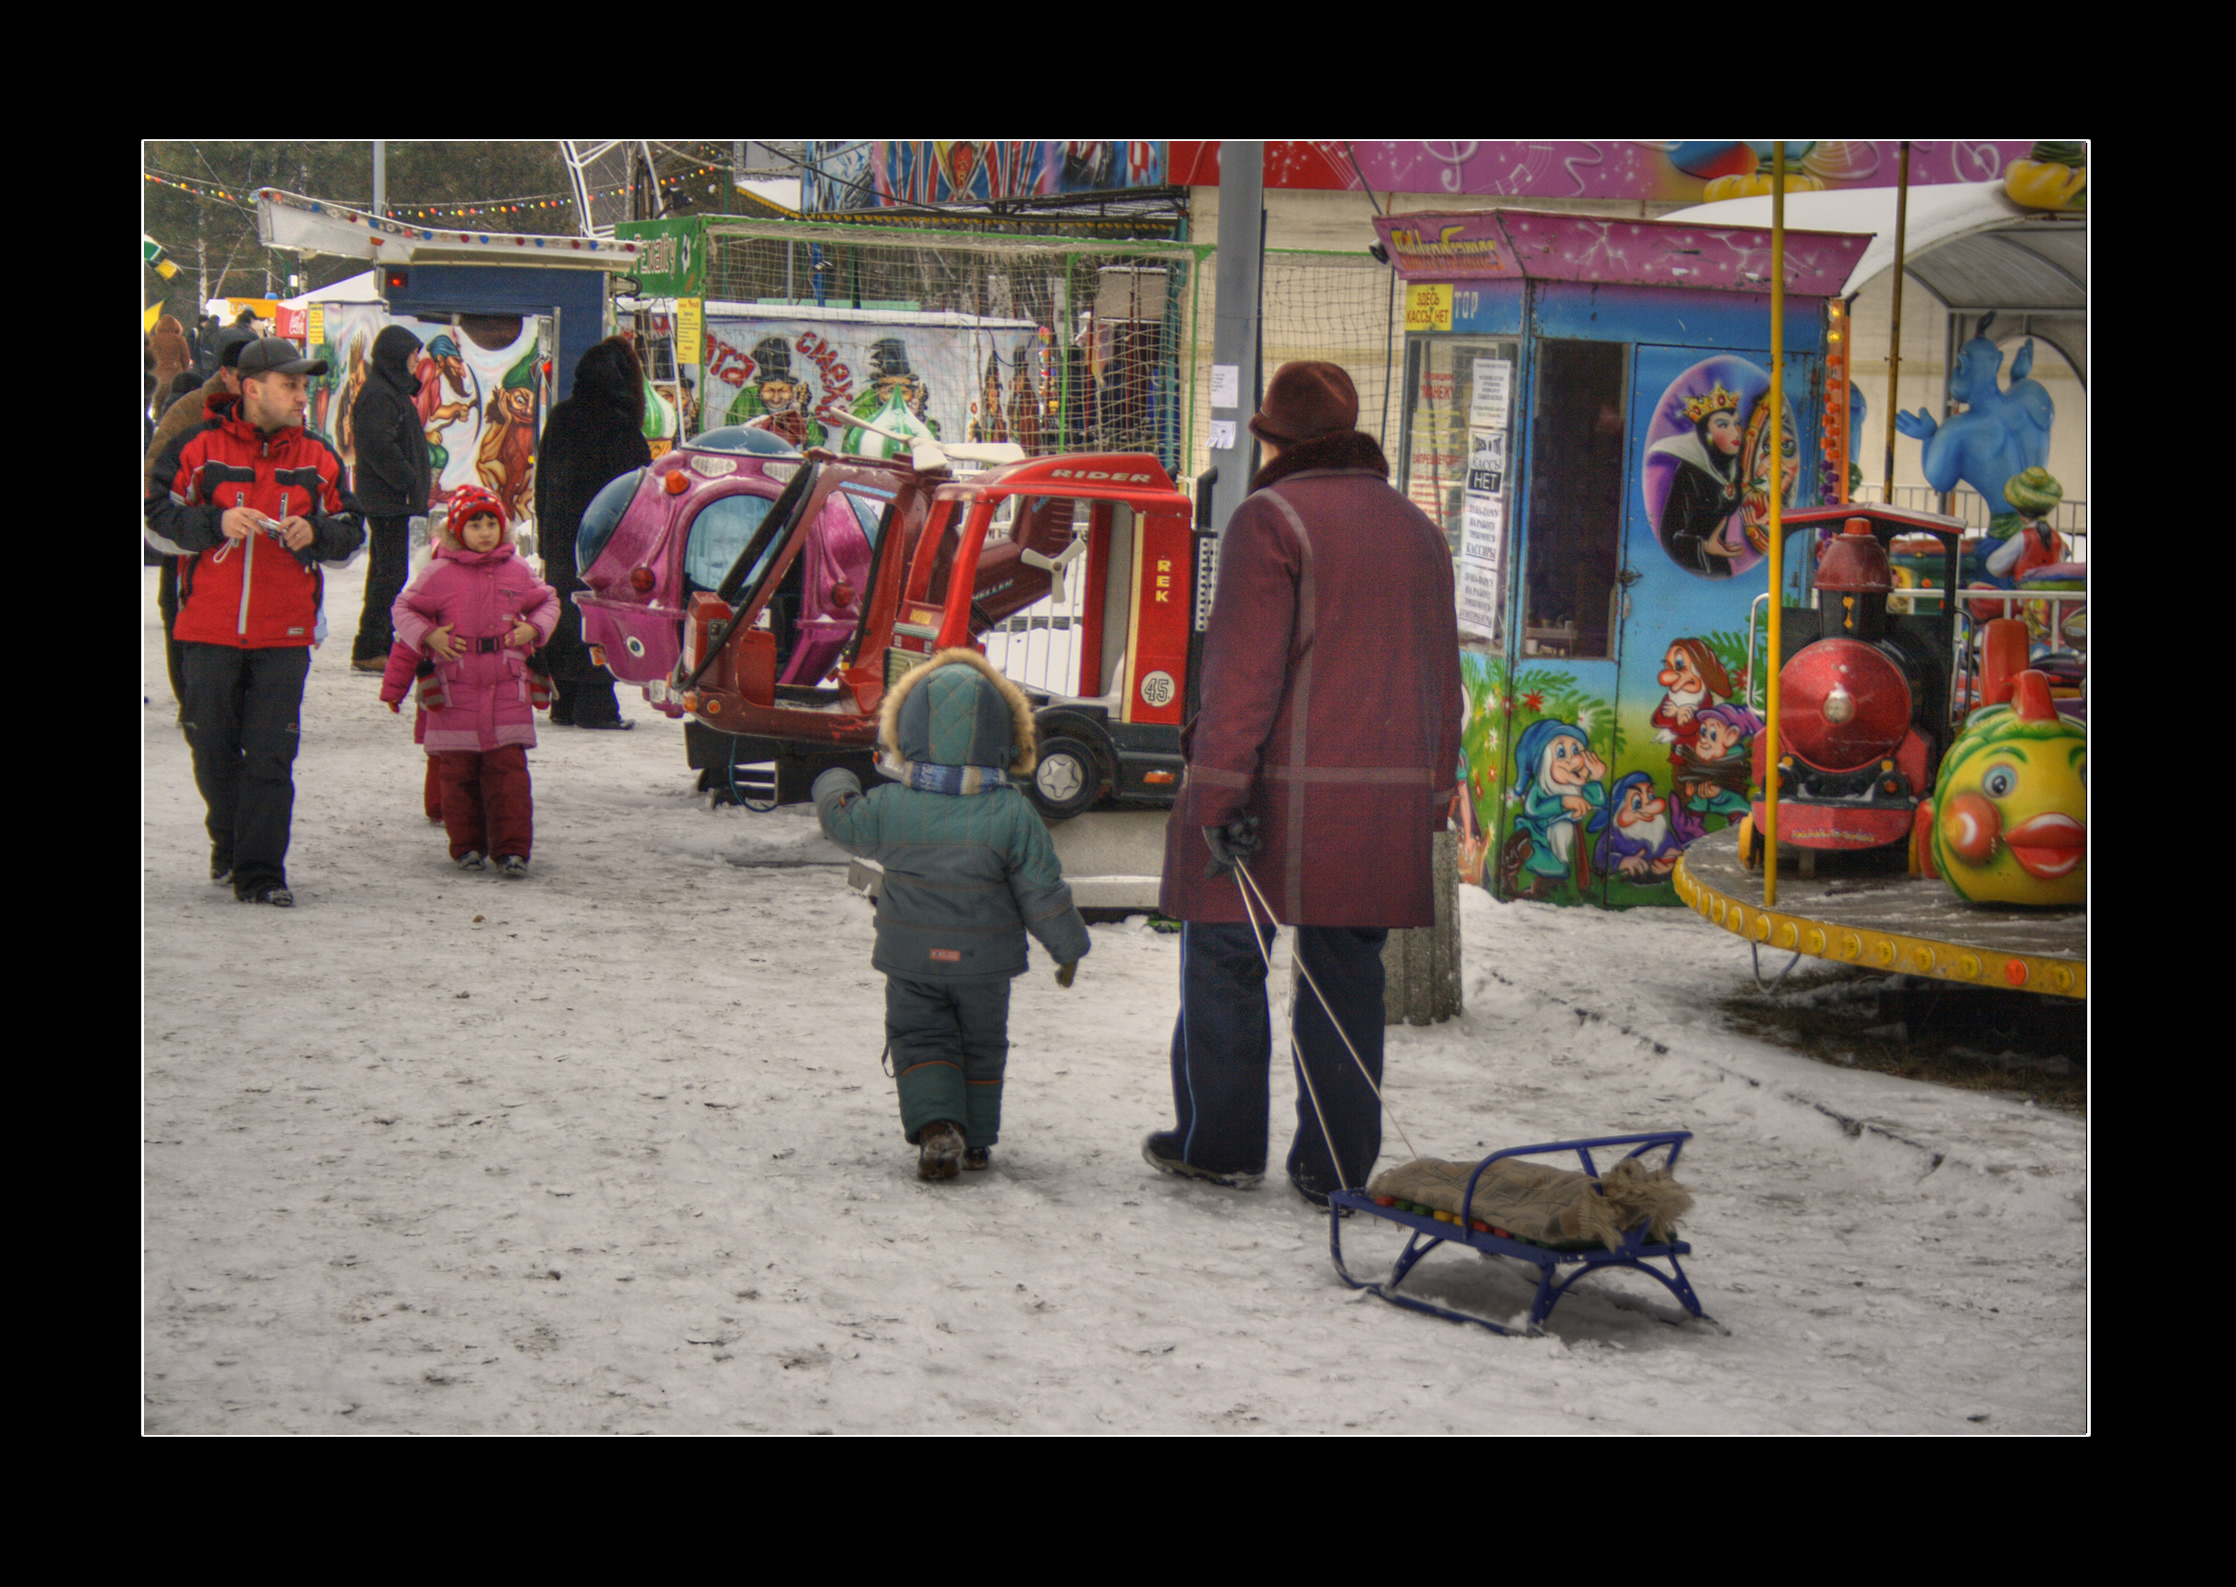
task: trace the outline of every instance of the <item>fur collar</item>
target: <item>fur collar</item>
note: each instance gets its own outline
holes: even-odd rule
[[[944,649],[914,668],[886,692],[880,708],[878,741],[881,762],[890,761],[895,767],[906,768],[911,764],[902,759],[898,743],[897,725],[901,704],[925,677],[946,665],[969,665],[990,681],[1012,712],[1015,756],[1006,771],[1020,778],[1032,772],[1037,764],[1037,734],[1031,704],[1017,685],[999,672],[980,652],[965,646]],[[907,770],[888,772],[899,780],[907,780]]]
[[[1315,438],[1285,449],[1279,457],[1261,467],[1249,484],[1253,493],[1297,473],[1314,470],[1365,470],[1388,479],[1390,467],[1376,439],[1362,431],[1350,430]]]

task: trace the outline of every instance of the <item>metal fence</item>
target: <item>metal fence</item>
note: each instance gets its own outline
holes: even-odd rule
[[[1925,485],[1897,485],[1894,489],[1892,506],[1939,513],[1959,519],[1969,531],[1984,532],[1995,515],[1986,499],[1966,485],[1946,496]],[[2048,519],[2052,528],[2067,536],[2073,546],[2073,561],[2086,561],[2086,539],[2088,531],[2088,505],[2085,499],[2068,499],[2061,502]],[[1885,499],[1882,484],[1866,483],[1855,492],[1855,501],[1877,503]]]

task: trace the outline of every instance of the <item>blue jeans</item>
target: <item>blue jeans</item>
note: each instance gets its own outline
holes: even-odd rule
[[[1265,987],[1266,966],[1249,925],[1188,922],[1181,933],[1182,995],[1172,1043],[1172,1071],[1178,1134],[1186,1162],[1218,1172],[1264,1173],[1268,1146],[1271,1022]],[[1291,1029],[1311,1082],[1297,1074],[1297,1126],[1285,1165],[1293,1182],[1316,1192],[1364,1185],[1382,1144],[1379,1103],[1309,985],[1299,984]],[[1296,948],[1378,1087],[1383,1063],[1384,981],[1381,953],[1388,932],[1382,928],[1305,927],[1295,928]]]

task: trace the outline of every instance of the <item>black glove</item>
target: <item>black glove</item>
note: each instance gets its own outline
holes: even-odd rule
[[[1253,812],[1243,812],[1230,817],[1223,825],[1202,827],[1203,838],[1213,858],[1205,873],[1207,880],[1233,874],[1236,863],[1248,864],[1262,850],[1261,817]]]

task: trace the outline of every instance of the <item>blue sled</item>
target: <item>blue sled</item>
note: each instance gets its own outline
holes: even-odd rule
[[[1463,1199],[1462,1222],[1454,1224],[1376,1204],[1363,1190],[1339,1190],[1330,1195],[1331,1253],[1337,1273],[1350,1288],[1366,1290],[1393,1304],[1457,1322],[1473,1323],[1501,1334],[1537,1334],[1561,1296],[1580,1279],[1600,1269],[1619,1267],[1646,1273],[1668,1288],[1692,1317],[1708,1320],[1677,1259],[1693,1249],[1686,1242],[1646,1243],[1650,1224],[1644,1221],[1624,1234],[1617,1249],[1559,1250],[1471,1229],[1473,1193],[1484,1168],[1499,1159],[1562,1152],[1576,1152],[1587,1175],[1599,1177],[1590,1152],[1595,1148],[1632,1146],[1626,1157],[1638,1157],[1658,1147],[1667,1149],[1665,1167],[1672,1171],[1690,1131],[1672,1131],[1525,1146],[1494,1152],[1482,1160],[1470,1176]],[[1516,1330],[1489,1320],[1398,1293],[1398,1287],[1421,1258],[1448,1240],[1484,1253],[1516,1258],[1540,1268],[1540,1279],[1526,1330]],[[1341,1252],[1341,1223],[1348,1210],[1407,1226],[1413,1232],[1387,1280],[1369,1283],[1351,1276]],[[1649,1260],[1667,1260],[1669,1273],[1650,1265]],[[1576,1268],[1556,1283],[1557,1269]]]

